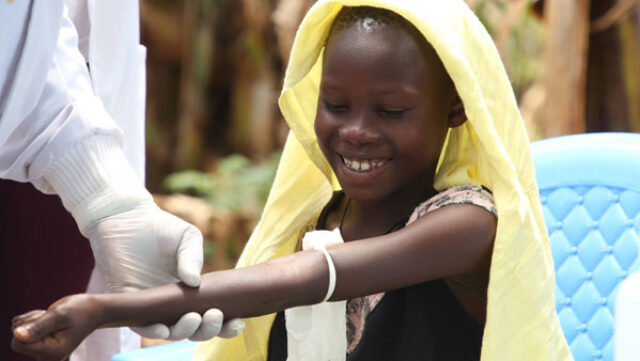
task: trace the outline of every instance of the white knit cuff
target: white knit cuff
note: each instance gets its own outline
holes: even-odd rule
[[[116,137],[108,135],[94,135],[51,163],[44,172],[44,178],[61,198],[64,206],[73,216],[81,232],[85,235],[87,230],[102,219],[131,209],[143,202],[152,200],[150,193],[146,190],[125,157],[120,140]]]

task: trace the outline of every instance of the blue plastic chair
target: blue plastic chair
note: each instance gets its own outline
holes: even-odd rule
[[[198,343],[190,341],[180,341],[167,344],[149,347],[115,355],[110,361],[189,361],[195,352]]]
[[[533,143],[532,148],[546,224],[549,232],[556,273],[556,307],[563,331],[576,361],[598,360],[613,361],[614,307],[616,295],[621,282],[630,273],[638,268],[638,255],[640,224],[640,134],[602,133],[569,136],[550,139]]]
[[[640,225],[640,134],[603,133],[578,135],[555,138],[532,143],[532,150],[546,223],[550,237],[556,272],[556,307],[562,327],[576,361],[613,361],[613,308],[615,297],[621,281],[639,266],[638,256]],[[194,353],[196,343],[184,341],[172,344],[148,348],[114,356],[113,361],[188,361]]]

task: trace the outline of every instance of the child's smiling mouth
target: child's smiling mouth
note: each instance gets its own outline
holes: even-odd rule
[[[346,168],[352,171],[359,172],[368,172],[380,167],[381,167],[387,163],[387,160],[377,159],[369,159],[359,158],[361,159],[352,158],[342,155],[340,155]]]

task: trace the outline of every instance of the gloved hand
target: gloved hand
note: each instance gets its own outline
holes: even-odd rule
[[[152,287],[179,281],[193,287],[199,287],[203,260],[202,235],[196,227],[158,208],[153,199],[129,164],[122,150],[121,140],[117,137],[97,134],[89,138],[51,163],[44,172],[44,180],[51,190],[59,195],[66,209],[71,212],[82,234],[89,238],[97,266],[105,279],[109,292],[120,292]],[[215,336],[234,337],[242,331],[244,324],[241,320],[232,320],[222,325],[223,315],[219,310],[211,309],[202,316],[196,313],[187,313],[173,326],[158,324],[134,330],[146,337],[169,339],[190,338],[194,340],[204,340]]]
[[[157,286],[173,282],[181,281],[192,287],[198,287],[201,281],[200,274],[203,262],[202,234],[196,227],[169,213],[162,210],[152,201],[145,201],[134,208],[124,212],[107,217],[87,230],[87,234],[96,260],[96,265],[106,280],[108,292],[123,292]],[[145,337],[175,340],[186,338],[201,341],[217,336],[235,337],[242,331],[244,323],[239,319],[222,325],[223,313],[216,309],[211,309],[202,316],[195,312],[185,314],[175,325],[168,327],[161,323],[133,330]]]

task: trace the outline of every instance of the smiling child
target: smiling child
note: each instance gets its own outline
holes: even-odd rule
[[[292,130],[265,211],[238,264],[241,268],[205,274],[199,291],[176,284],[127,294],[70,296],[53,304],[47,312],[36,311],[15,318],[13,348],[44,360],[62,359],[93,329],[102,327],[170,322],[188,311],[203,312],[212,306],[222,309],[226,319],[248,317],[245,333],[234,340],[214,340],[199,349],[195,360],[285,360],[292,349],[300,360],[324,359],[319,350],[326,348],[344,360],[571,360],[553,308],[553,271],[525,134],[509,84],[490,37],[461,0],[387,1],[326,0],[316,3],[300,26],[279,105]],[[345,329],[336,344],[314,345],[322,338],[301,335],[290,325],[304,323],[304,314],[281,311],[294,307],[313,304],[307,314],[326,306],[345,315],[337,322],[321,320],[310,329],[329,324],[319,337],[332,338],[332,329]],[[302,235],[312,227],[317,238],[341,236],[344,242],[322,250],[300,250]],[[28,336],[28,326],[36,319],[49,335],[34,342]]]

